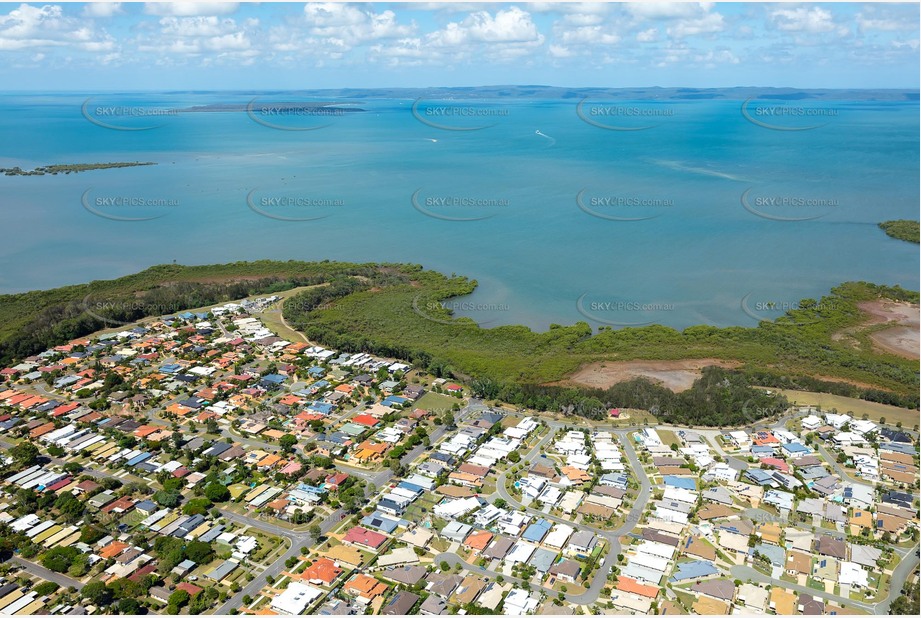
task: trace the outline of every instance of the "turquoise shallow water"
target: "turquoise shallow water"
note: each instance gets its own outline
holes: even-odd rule
[[[282,128],[326,127],[306,132],[266,127],[242,112],[198,113],[158,118],[95,115],[105,105],[167,108],[251,100],[253,95],[108,95],[89,102],[89,116],[122,127],[160,126],[139,132],[101,128],[80,114],[86,95],[8,95],[0,98],[0,167],[107,161],[155,161],[156,166],[38,177],[0,177],[5,239],[0,245],[0,292],[12,292],[121,276],[161,262],[212,263],[265,258],[314,260],[407,261],[476,278],[481,287],[456,310],[488,326],[520,322],[536,329],[581,320],[617,326],[655,322],[681,328],[695,324],[752,325],[804,297],[818,297],[843,280],[866,280],[918,289],[918,246],[888,238],[875,225],[882,220],[919,217],[918,103],[835,102],[836,116],[821,119],[824,125],[808,131],[776,131],[757,126],[742,117],[739,101],[703,100],[658,104],[670,114],[652,118],[588,116],[624,128],[657,125],[642,131],[607,131],[578,118],[575,101],[500,100],[486,103],[464,116],[456,111],[469,103],[427,104],[412,114],[412,100],[356,101],[366,111],[328,118],[252,115]],[[810,120],[786,117],[771,121],[788,128],[806,127]],[[475,131],[449,131],[422,123],[416,116],[448,128],[490,127]],[[148,201],[147,205],[112,205],[114,197]],[[425,113],[439,106],[453,108],[453,117]],[[149,220],[116,221],[100,215]]]

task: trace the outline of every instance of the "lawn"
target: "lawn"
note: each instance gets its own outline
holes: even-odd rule
[[[455,403],[462,403],[462,401],[452,396],[432,392],[428,392],[413,404],[413,408],[439,412],[450,411]]]
[[[918,412],[906,409],[868,401],[831,394],[792,390],[780,390],[793,404],[819,406],[826,411],[835,408],[841,413],[852,412],[855,418],[861,418],[864,413],[868,414],[871,421],[878,422],[881,418],[885,418],[887,424],[894,424],[901,421],[906,428],[911,428],[918,424]]]
[[[807,584],[810,588],[824,592],[825,588],[824,584],[810,577],[807,580]]]
[[[657,429],[657,432],[664,445],[670,446],[674,444],[680,447],[681,443],[678,437],[674,431],[668,430]]]
[[[677,597],[681,604],[687,608],[689,608],[693,605],[696,600],[696,598],[690,593],[673,589]]]

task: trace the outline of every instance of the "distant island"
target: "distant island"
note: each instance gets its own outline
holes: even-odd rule
[[[156,165],[154,162],[110,162],[105,163],[65,164],[57,164],[37,167],[31,170],[24,170],[18,166],[10,168],[0,168],[0,173],[10,176],[39,176],[49,174],[54,175],[76,173],[95,170],[117,168]]]
[[[302,112],[309,112],[313,115],[340,115],[346,113],[367,111],[356,107],[343,107],[342,103],[322,102],[275,102],[265,101],[263,102],[246,104],[234,103],[220,103],[201,105],[185,108],[178,111],[190,113],[201,112],[245,112],[260,111],[268,107],[273,114],[280,114]]]
[[[604,87],[561,87],[545,85],[487,85],[489,86],[344,88],[326,89],[294,90],[246,93],[261,98],[252,105],[271,105],[276,108],[279,103],[269,103],[274,96],[282,105],[317,106],[342,105],[342,99],[363,100],[382,99],[477,100],[501,99],[576,100],[587,98],[598,98],[635,101],[639,100],[660,101],[714,100],[741,101],[749,99],[789,101],[884,101],[918,103],[919,98],[918,89],[810,89],[763,87],[752,86],[723,88],[649,87],[616,88]],[[178,110],[183,112],[196,111],[246,111],[247,103],[202,105]],[[285,103],[284,98],[310,97],[334,102]],[[197,91],[179,91],[171,94],[183,94]],[[342,108],[343,112],[364,110]]]
[[[892,220],[879,223],[879,227],[890,237],[918,244],[921,242],[921,234],[919,222],[910,220]]]

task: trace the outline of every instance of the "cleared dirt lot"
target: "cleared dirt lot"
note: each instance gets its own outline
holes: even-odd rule
[[[908,358],[919,359],[919,347],[921,347],[921,338],[919,338],[919,327],[921,327],[921,312],[919,306],[910,304],[884,300],[859,303],[859,308],[870,316],[869,325],[891,323],[891,327],[871,334],[870,338],[878,348],[887,352]]]
[[[689,389],[701,374],[701,369],[708,366],[717,366],[728,368],[740,366],[740,362],[710,358],[661,361],[642,360],[626,361],[603,361],[583,366],[568,378],[565,382],[596,388],[607,388],[615,384],[639,377],[645,377],[675,392]]]

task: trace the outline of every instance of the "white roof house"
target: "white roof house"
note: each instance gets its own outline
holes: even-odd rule
[[[843,561],[839,563],[839,574],[838,581],[840,585],[848,585],[854,587],[866,588],[868,585],[868,572],[856,563],[852,562]]]
[[[549,547],[558,548],[562,548],[566,543],[574,532],[574,528],[565,524],[556,524],[552,530],[543,540],[543,544]]]
[[[284,591],[271,600],[271,606],[272,609],[287,615],[296,615],[300,614],[315,600],[320,597],[323,593],[320,589],[310,585],[292,581]]]
[[[503,609],[503,614],[508,616],[523,615],[533,612],[537,607],[539,601],[523,590],[516,588],[509,593],[504,600]]]

